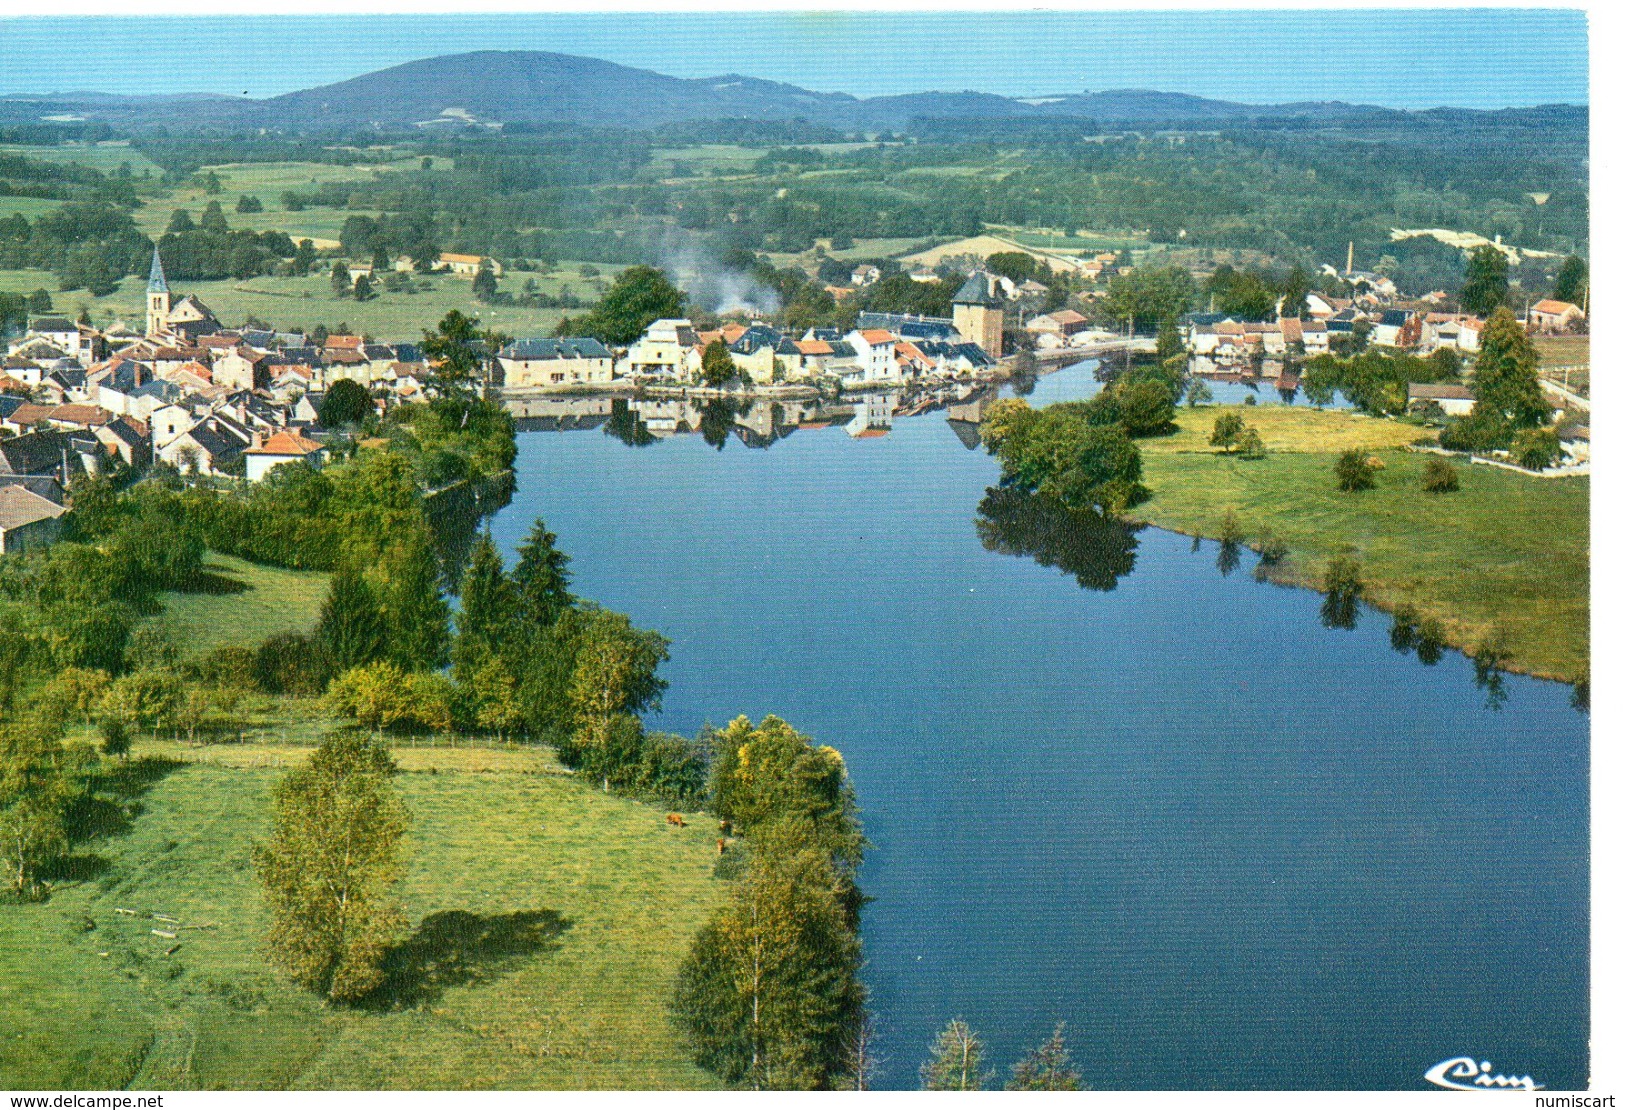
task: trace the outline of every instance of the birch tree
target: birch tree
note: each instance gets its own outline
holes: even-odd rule
[[[272,838],[256,852],[256,863],[271,919],[268,940],[273,959],[301,985],[338,1002],[365,997],[383,982],[382,961],[404,922],[390,892],[403,871],[398,852],[409,819],[390,779],[397,769],[387,751],[368,738],[342,732],[325,739],[306,766],[289,773],[275,788]]]
[[[981,1091],[993,1078],[993,1070],[982,1067],[984,1050],[980,1038],[963,1020],[955,1018],[939,1033],[931,1050],[931,1057],[920,1067],[921,1086],[924,1090],[947,1091]]]

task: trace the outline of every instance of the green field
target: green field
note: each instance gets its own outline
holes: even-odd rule
[[[54,210],[64,202],[60,200],[48,198],[5,196],[0,198],[0,219],[5,219],[17,215],[21,215],[28,219],[33,220]]]
[[[41,161],[85,166],[106,174],[115,173],[121,164],[128,164],[132,173],[138,177],[145,172],[156,178],[162,173],[162,169],[126,141],[115,141],[93,143],[75,142],[52,146],[36,146],[9,144],[0,144],[0,153],[19,154]]]
[[[210,552],[204,565],[215,592],[166,593],[162,597],[163,611],[153,619],[162,625],[183,656],[201,656],[224,643],[258,643],[273,635],[285,632],[310,633],[315,627],[330,575],[323,572],[292,570],[263,566],[230,556]]]
[[[1283,540],[1290,552],[1275,577],[1282,582],[1318,587],[1330,556],[1351,549],[1361,562],[1366,598],[1387,610],[1404,601],[1441,622],[1450,645],[1472,650],[1497,628],[1510,652],[1509,669],[1569,681],[1587,673],[1589,665],[1589,479],[1546,479],[1458,461],[1461,489],[1442,496],[1423,492],[1419,482],[1426,456],[1397,447],[1422,431],[1399,422],[1295,408],[1260,406],[1234,408],[1259,429],[1270,455],[1255,462],[1217,454],[1205,442],[1220,407],[1179,411],[1180,434],[1142,442],[1146,484],[1153,496],[1131,514],[1148,523],[1193,535],[1217,536],[1226,512],[1232,510],[1250,542],[1266,530]],[[1371,450],[1384,464],[1374,490],[1353,494],[1338,492],[1332,475],[1336,452],[1351,446]]]
[[[81,847],[79,882],[62,883],[44,904],[8,905],[0,914],[0,1012],[6,1015],[0,1086],[13,1089],[694,1088],[715,1083],[689,1062],[666,1014],[675,967],[719,896],[711,834],[701,819],[681,830],[668,827],[661,810],[596,792],[532,751],[403,750],[400,788],[412,813],[407,874],[399,890],[412,930],[391,957],[391,988],[404,1005],[332,1009],[293,987],[265,962],[262,941],[266,925],[250,863],[251,846],[267,834],[269,788],[302,751],[283,747],[139,745],[116,798],[131,820],[110,816],[112,835]],[[116,913],[119,907],[215,927],[178,932],[178,941],[151,935],[163,923]]]
[[[135,215],[140,229],[155,237],[163,233],[175,209],[188,209],[195,221],[209,202],[218,200],[231,226],[263,230],[284,230],[294,237],[312,237],[336,242],[338,229],[348,215],[377,215],[370,211],[321,208],[292,213],[285,211],[281,195],[288,191],[308,193],[325,184],[372,181],[378,175],[420,166],[418,158],[406,158],[386,164],[345,166],[308,162],[247,163],[207,166],[199,174],[214,173],[220,184],[220,193],[209,195],[200,184],[184,184],[144,199],[144,206]],[[244,194],[256,196],[266,211],[250,215],[236,213],[237,201]],[[437,159],[439,169],[449,166],[449,159]]]
[[[988,230],[992,233],[1003,235],[1020,244],[1036,248],[1061,252],[1080,252],[1131,249],[1145,246],[1146,241],[1143,236],[1078,230],[1059,234],[1053,234],[1035,230],[1000,228],[990,225]]]
[[[252,846],[267,835],[271,786],[335,723],[318,700],[251,695],[233,713],[229,728],[203,730],[243,741],[200,745],[140,737],[128,766],[113,766],[91,824],[101,832],[82,844],[46,903],[0,906],[0,1012],[5,1015],[0,1087],[15,1089],[349,1089],[700,1088],[715,1080],[692,1065],[667,1016],[675,969],[720,896],[712,828],[701,814],[680,830],[667,825],[664,810],[602,793],[562,768],[549,749],[451,737],[397,741],[400,789],[412,815],[400,898],[410,926],[389,958],[387,990],[373,1004],[333,1008],[294,986],[264,958],[266,924],[251,863]],[[237,592],[165,594],[161,620],[187,654],[313,626],[327,575],[267,568],[211,553],[208,571],[245,588]],[[179,930],[149,917],[154,912],[207,928]]]
[[[453,308],[477,317],[482,324],[517,337],[548,335],[565,312],[559,309],[484,305],[473,299],[470,279],[448,274],[415,275],[414,284],[430,288],[412,293],[382,291],[366,303],[333,296],[326,271],[304,277],[267,276],[241,280],[170,282],[177,294],[195,293],[226,326],[239,326],[251,315],[284,330],[310,330],[321,324],[336,332],[340,323],[383,341],[416,340]],[[83,289],[61,292],[55,275],[43,270],[0,271],[0,291],[30,292],[41,287],[50,291],[56,310],[74,316],[87,307],[96,323],[104,327],[119,318],[139,330],[143,327],[145,277],[126,277],[114,293],[97,299]],[[610,281],[619,267],[598,263],[599,279],[582,278],[578,263],[564,263],[547,275],[516,273],[505,275],[500,288],[518,292],[527,277],[535,277],[540,290],[556,294],[565,283],[586,300],[596,299],[596,283]]]

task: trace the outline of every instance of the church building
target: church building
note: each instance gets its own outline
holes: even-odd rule
[[[174,302],[166,279],[159,251],[155,246],[148,282],[146,302],[146,337],[183,339],[188,343],[195,341],[198,336],[218,332],[220,326],[212,311],[194,296],[187,295]]]

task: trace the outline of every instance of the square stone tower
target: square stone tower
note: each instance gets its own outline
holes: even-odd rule
[[[966,341],[977,344],[994,360],[1002,358],[1003,312],[988,274],[978,272],[971,275],[955,296],[952,303],[954,327]]]

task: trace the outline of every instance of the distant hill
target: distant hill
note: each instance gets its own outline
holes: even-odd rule
[[[907,128],[914,120],[951,121],[1084,118],[1108,126],[1207,126],[1267,119],[1336,123],[1409,117],[1416,114],[1333,102],[1258,106],[1145,89],[1013,98],[975,91],[917,93],[861,99],[847,94],[815,92],[784,83],[733,74],[703,79],[684,79],[593,58],[537,51],[480,51],[409,62],[328,85],[261,100],[220,96],[136,97],[83,93],[0,97],[0,122],[31,122],[65,115],[127,126],[163,126],[177,129],[259,127],[295,131],[548,123],[638,129],[670,123],[735,119],[798,121],[845,129],[874,130]],[[1458,109],[1439,109],[1450,116],[1480,114]],[[1561,107],[1526,111],[1579,111]]]

